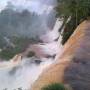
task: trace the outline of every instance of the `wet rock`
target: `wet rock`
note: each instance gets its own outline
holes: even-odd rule
[[[54,40],[54,41],[58,41],[59,39],[59,37]]]
[[[52,58],[52,56],[51,55],[47,55],[46,58]]]
[[[56,56],[56,54],[51,57],[53,58],[57,57]]]
[[[46,58],[55,58],[56,54],[54,55],[47,55]]]
[[[43,61],[39,60],[35,60],[33,61],[37,64],[39,64]]]

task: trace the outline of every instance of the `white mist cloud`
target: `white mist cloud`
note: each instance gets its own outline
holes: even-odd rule
[[[36,12],[40,14],[44,13],[44,12],[47,13],[51,10],[53,9],[53,5],[55,2],[55,0],[0,0],[0,10],[4,9],[6,7],[7,3],[7,2],[11,2],[16,8],[17,9],[21,10],[24,9],[28,9],[28,10]],[[47,11],[48,12],[46,12],[46,11]]]
[[[0,11],[5,8],[5,6],[8,4],[6,3],[10,0],[0,0]]]

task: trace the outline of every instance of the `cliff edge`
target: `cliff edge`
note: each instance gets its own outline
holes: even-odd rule
[[[73,34],[64,46],[62,55],[59,55],[58,53],[58,59],[57,57],[56,63],[55,63],[48,68],[48,69],[44,71],[37,81],[36,81],[32,87],[32,90],[41,90],[42,87],[49,84],[57,82],[55,83],[64,83],[65,85],[69,85],[74,90],[90,90],[90,69],[89,71],[90,67],[90,21],[85,21],[79,25]]]

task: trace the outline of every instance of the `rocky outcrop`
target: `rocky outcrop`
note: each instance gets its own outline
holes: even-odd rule
[[[90,69],[89,71],[90,67],[90,21],[85,21],[79,25],[73,34],[67,42],[64,47],[62,55],[60,55],[58,54],[57,60],[55,64],[51,65],[48,69],[44,71],[37,81],[36,81],[32,87],[32,90],[39,90],[44,86],[48,84],[55,83],[55,82],[60,83],[64,83],[65,85],[69,85],[74,90],[90,90]]]

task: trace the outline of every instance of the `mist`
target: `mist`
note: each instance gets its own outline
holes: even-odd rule
[[[4,40],[4,37],[10,38],[9,39],[15,36],[16,37],[20,37],[35,38],[39,39],[40,36],[51,30],[52,30],[56,20],[55,15],[55,10],[53,9],[56,4],[55,0],[45,0],[47,1],[43,0],[2,0],[4,1],[0,1],[0,11],[1,9],[0,16],[0,32],[1,42],[6,40]]]
[[[56,5],[56,0],[2,0],[2,1],[0,1],[0,8],[1,10],[4,9],[6,7],[8,3],[12,3],[14,6],[14,8],[19,10],[27,9],[33,12],[35,12],[41,14],[41,13],[44,13],[45,10],[45,8],[47,9],[47,8],[51,8],[52,9]],[[23,2],[23,3],[22,2]],[[52,8],[51,8],[52,7]]]
[[[59,38],[59,29],[62,24],[62,22],[55,18],[56,14],[56,13],[54,9],[56,2],[55,0],[4,0],[0,1],[0,90],[7,89],[11,90],[16,89],[27,89],[31,90],[31,88],[34,83],[45,69],[47,69],[51,64],[55,63],[55,59],[58,52],[63,48],[61,44],[58,42],[58,38],[61,40],[62,37]],[[31,55],[33,51],[34,55],[29,56]],[[3,81],[3,85],[2,83]]]

